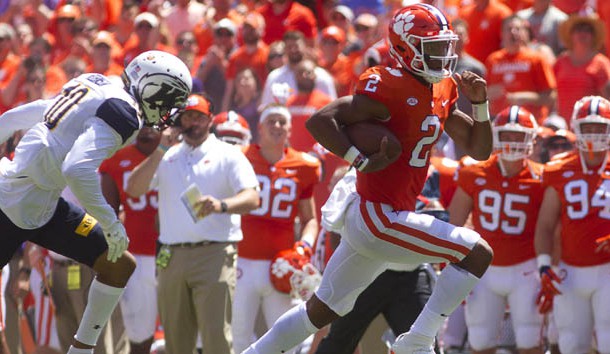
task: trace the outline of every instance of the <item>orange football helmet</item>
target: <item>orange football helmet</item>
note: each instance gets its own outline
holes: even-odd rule
[[[494,119],[492,128],[493,132],[493,139],[494,149],[498,151],[502,159],[509,161],[513,161],[523,159],[530,155],[533,150],[534,140],[537,134],[538,126],[534,116],[526,109],[517,105],[513,105],[502,110]],[[522,138],[518,139],[502,140],[501,136],[503,132],[514,132],[523,133]]]
[[[389,31],[390,53],[404,68],[420,76],[430,83],[438,83],[443,79],[451,76],[457,64],[458,57],[455,53],[455,46],[459,37],[453,32],[451,24],[445,15],[438,9],[431,5],[420,3],[402,8],[396,13],[389,24]]]
[[[244,117],[233,111],[229,111],[227,112],[222,112],[214,116],[212,126],[212,130],[217,137],[221,140],[231,144],[245,146],[249,144],[251,139],[251,132],[248,123]]]
[[[275,289],[283,293],[287,293],[296,298],[307,300],[315,291],[319,285],[321,278],[320,272],[312,265],[310,261],[312,254],[311,248],[302,242],[297,242],[292,248],[281,251],[276,255],[272,261],[269,269],[271,282]]]
[[[599,96],[586,96],[575,103],[571,122],[572,128],[576,136],[576,145],[579,150],[586,151],[604,151],[610,149],[610,102],[604,98]],[[593,129],[589,127],[595,125],[599,125],[601,129]]]

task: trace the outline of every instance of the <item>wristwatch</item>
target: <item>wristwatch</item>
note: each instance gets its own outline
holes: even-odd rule
[[[228,206],[226,202],[225,201],[221,201],[220,203],[221,209],[221,213],[226,213],[228,210]]]

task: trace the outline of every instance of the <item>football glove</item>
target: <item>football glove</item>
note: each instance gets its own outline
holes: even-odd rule
[[[552,309],[553,305],[553,300],[555,295],[560,295],[561,293],[557,288],[557,284],[561,284],[561,279],[553,270],[550,266],[541,266],[539,272],[540,270],[540,289],[536,301],[538,308],[539,313],[544,314],[548,312]]]
[[[120,221],[115,221],[108,229],[104,230],[104,234],[106,241],[108,245],[107,260],[114,263],[122,256],[123,252],[127,250],[129,244],[129,240],[127,236],[126,231],[123,225]]]

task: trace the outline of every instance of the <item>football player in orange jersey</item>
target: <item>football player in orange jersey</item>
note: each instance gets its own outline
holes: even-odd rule
[[[155,268],[155,251],[158,234],[156,225],[153,221],[157,216],[158,205],[157,190],[152,190],[135,199],[125,194],[125,187],[128,177],[133,169],[148,156],[154,152],[159,143],[161,136],[157,129],[150,127],[143,127],[138,133],[135,143],[120,150],[112,157],[106,160],[100,165],[99,170],[103,195],[118,216],[123,209],[123,221],[130,239],[129,251],[135,256],[138,265],[128,282],[120,302],[126,332],[130,342],[130,354],[142,354],[149,353],[155,330],[157,315],[157,294]]]
[[[541,337],[542,315],[536,311],[536,299],[539,283],[536,273],[536,257],[533,240],[536,220],[543,192],[540,180],[542,166],[528,159],[532,152],[538,126],[533,115],[522,106],[509,106],[500,112],[493,121],[494,149],[498,152],[491,159],[474,165],[466,166],[458,171],[458,187],[449,207],[450,222],[455,225],[463,226],[471,212],[474,229],[488,242],[494,251],[494,258],[491,265],[467,299],[466,304],[466,320],[470,344],[474,354],[493,354],[496,350],[498,332],[501,326],[507,303],[510,308],[517,347],[520,354],[530,354],[543,353],[540,347]]]
[[[542,301],[552,306],[559,339],[559,348],[562,353],[587,353],[591,350],[592,338],[596,337],[598,353],[610,353],[610,283],[607,278],[610,273],[610,253],[608,248],[610,232],[610,164],[609,160],[610,136],[610,101],[598,96],[587,96],[575,103],[571,124],[576,136],[577,151],[560,159],[550,161],[544,168],[542,182],[545,190],[535,234],[535,244],[541,278],[542,289],[540,294]],[[561,257],[559,265],[561,278],[550,268],[553,248],[553,234],[557,223],[561,224]]]
[[[457,39],[445,15],[435,7],[425,4],[415,4],[404,8],[396,13],[389,25],[390,52],[400,65],[393,67],[376,66],[368,69],[361,75],[354,94],[337,99],[317,112],[308,120],[306,127],[320,144],[358,169],[356,193],[347,193],[341,198],[330,198],[323,210],[323,223],[342,235],[343,239],[327,265],[319,289],[305,304],[293,308],[283,315],[265,335],[247,349],[244,354],[273,354],[288,350],[315,331],[351,310],[359,294],[392,262],[411,264],[430,262],[450,262],[440,275],[433,294],[409,332],[400,335],[392,347],[393,354],[420,353],[433,353],[434,338],[447,317],[473,288],[490,264],[493,254],[488,244],[473,230],[454,226],[427,215],[413,213],[416,199],[426,179],[431,149],[444,129],[466,153],[479,160],[487,160],[492,150],[492,134],[487,105],[486,81],[469,71],[451,78],[457,59],[454,50]],[[386,154],[388,137],[381,139],[379,152],[365,156],[349,140],[343,126],[371,120],[383,125],[400,140],[402,155],[392,162]],[[462,113],[455,105],[458,84],[473,104],[474,118]]]
[[[235,353],[239,353],[251,345],[254,334],[256,316],[260,307],[269,327],[285,312],[297,303],[301,301],[275,289],[270,280],[270,265],[276,254],[283,250],[292,248],[295,241],[295,218],[299,216],[300,228],[298,239],[309,245],[314,244],[318,231],[318,224],[313,197],[313,189],[320,177],[320,161],[309,155],[286,146],[292,128],[291,115],[286,107],[273,105],[268,107],[261,113],[259,125],[259,144],[250,145],[244,149],[244,153],[253,166],[260,184],[261,203],[259,208],[242,216],[242,231],[244,236],[238,247],[238,276],[232,314],[233,345]]]

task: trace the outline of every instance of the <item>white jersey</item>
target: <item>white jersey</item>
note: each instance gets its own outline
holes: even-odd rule
[[[102,228],[106,228],[117,220],[115,213],[105,200],[102,194],[97,169],[103,160],[111,156],[119,149],[131,141],[141,126],[136,102],[122,87],[111,83],[105,76],[98,74],[85,74],[69,81],[62,89],[62,93],[50,100],[41,100],[15,108],[0,116],[0,144],[17,130],[30,128],[17,146],[13,162],[4,157],[0,162],[0,208],[14,224],[24,229],[33,229],[43,226],[53,215],[62,190],[68,185],[85,210],[99,221]]]

